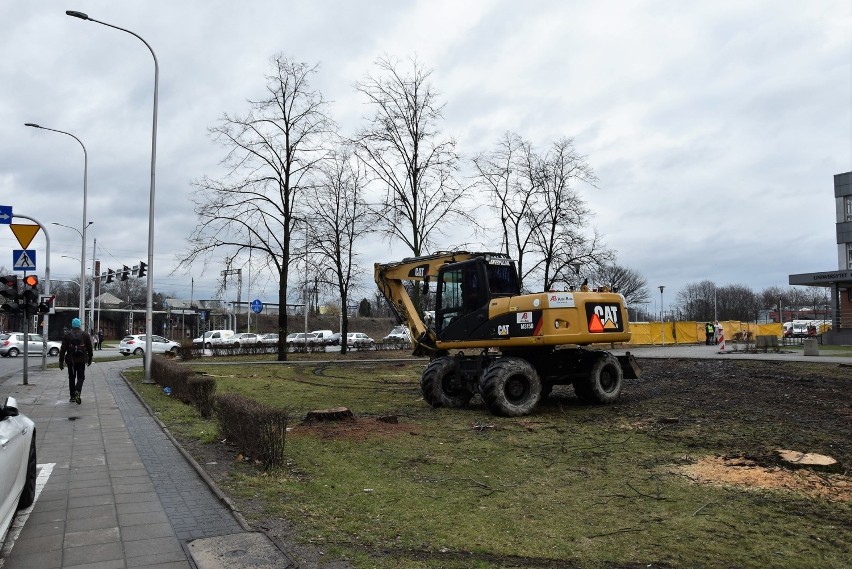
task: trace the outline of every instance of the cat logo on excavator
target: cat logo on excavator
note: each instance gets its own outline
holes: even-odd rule
[[[618,332],[623,331],[623,326],[619,317],[620,313],[620,306],[616,304],[591,304],[586,306],[588,321],[588,329],[590,333]]]

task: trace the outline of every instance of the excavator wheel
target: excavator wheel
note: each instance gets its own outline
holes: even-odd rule
[[[505,416],[519,416],[531,413],[541,398],[542,384],[538,374],[534,367],[528,362],[520,358],[510,357],[506,357],[495,360],[485,371],[480,381],[480,391],[483,399],[492,413]]]
[[[623,380],[623,371],[617,358],[609,354],[605,354],[595,360],[587,375],[574,380],[573,385],[577,396],[586,403],[605,404],[613,403],[619,397]]]
[[[452,357],[447,356],[434,359],[426,368],[421,377],[421,388],[424,400],[433,407],[463,407],[468,404],[473,394],[463,386],[460,380],[457,376],[455,363]]]

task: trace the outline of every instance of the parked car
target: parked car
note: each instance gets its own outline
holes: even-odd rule
[[[393,328],[389,334],[383,338],[383,342],[390,343],[396,343],[409,342],[410,340],[409,329],[405,326],[401,325]]]
[[[0,411],[0,441],[2,441],[2,460],[0,460],[0,536],[4,536],[14,517],[16,510],[30,507],[35,499],[37,468],[35,425],[33,421],[19,412],[15,398],[7,397]]]
[[[242,346],[252,346],[256,345],[260,343],[259,336],[255,333],[241,333],[237,334],[231,338],[231,342],[234,347],[238,348]]]
[[[326,345],[330,345],[331,339],[334,334],[331,330],[317,330],[310,333],[315,334],[318,342]]]
[[[119,346],[119,353],[125,356],[134,355],[143,355],[146,347],[147,339],[147,335],[128,335],[121,340]],[[179,352],[180,344],[176,342],[157,335],[152,335],[152,354],[159,353],[171,352],[176,355]]]
[[[372,338],[363,333],[347,333],[347,345],[351,347],[362,348],[368,348],[374,346],[375,342]]]
[[[310,346],[319,343],[317,338],[315,334],[311,333],[295,333],[289,334],[286,338],[286,344],[289,346],[297,346],[306,344]]]
[[[193,339],[193,345],[202,347],[206,349],[211,349],[214,347],[225,347],[231,345],[231,339],[234,335],[234,331],[230,330],[211,330],[204,333],[201,337]]]
[[[340,332],[332,334],[328,341],[328,345],[339,346],[340,344],[341,334]]]
[[[13,333],[0,334],[0,356],[5,357],[16,357],[24,351],[24,334],[19,332],[11,332]],[[43,347],[43,337],[38,334],[28,334],[29,339],[28,346],[28,350],[29,354],[41,354]],[[58,356],[60,349],[61,343],[53,341],[47,341],[48,356]]]
[[[260,336],[259,339],[260,343],[267,345],[277,345],[279,340],[279,334],[275,333],[267,333]]]

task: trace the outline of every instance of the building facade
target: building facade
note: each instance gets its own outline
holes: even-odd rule
[[[836,270],[814,273],[794,274],[789,276],[789,285],[796,285],[828,287],[830,289],[832,330],[824,335],[824,343],[848,345],[852,344],[852,171],[834,175],[834,194],[836,205],[836,234],[838,265]]]

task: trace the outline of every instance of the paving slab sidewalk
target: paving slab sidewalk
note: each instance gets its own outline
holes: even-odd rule
[[[0,399],[15,397],[22,412],[31,417],[36,424],[39,471],[39,494],[33,507],[19,513],[0,550],[0,569],[51,569],[58,568],[115,569],[200,569],[248,566],[262,556],[273,560],[276,567],[294,566],[289,557],[264,536],[251,531],[239,515],[233,513],[223,498],[175,445],[120,375],[121,370],[140,361],[96,362],[88,368],[80,406],[69,401],[66,373],[53,368],[46,371],[30,368],[27,385],[22,385],[22,372],[0,381]],[[242,542],[252,543],[255,551],[240,551],[221,548],[240,534],[253,538]],[[220,552],[219,556],[209,554],[210,549]]]

